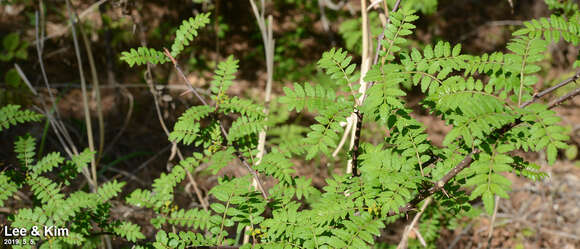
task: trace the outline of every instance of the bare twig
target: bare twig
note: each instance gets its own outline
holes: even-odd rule
[[[16,62],[14,65],[14,66],[16,70],[20,77],[25,83],[34,95],[38,95],[37,91],[36,90],[32,85],[20,67]]]
[[[527,101],[522,104],[523,107],[527,106],[533,102],[534,102],[540,98],[572,82],[573,82],[577,81],[580,77],[580,72],[579,70],[576,74],[569,78],[545,90],[533,96],[532,99]]]
[[[421,208],[420,212],[416,214],[410,225],[408,225],[405,229],[404,233],[400,242],[398,245],[397,249],[406,249],[407,247],[408,238],[410,233],[414,228],[418,222],[421,216],[424,212],[426,208],[431,202],[433,198],[432,197],[428,197],[424,202],[423,206]]]
[[[568,100],[575,97],[576,96],[580,95],[580,88],[576,88],[576,89],[559,98],[555,100],[551,103],[549,105],[549,109],[551,109],[561,104],[567,100]]]

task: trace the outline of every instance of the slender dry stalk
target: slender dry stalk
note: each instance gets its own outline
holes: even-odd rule
[[[17,63],[14,63],[14,67],[16,70],[18,74],[23,81],[31,91],[34,95],[38,95],[38,93],[34,87],[32,85],[29,80],[24,73],[20,67]]]
[[[490,226],[488,233],[488,240],[487,249],[490,249],[493,237],[493,235],[494,225],[496,220],[499,204],[500,199],[498,195],[496,195],[495,198],[495,202],[493,214],[491,219]]]
[[[267,116],[269,112],[269,104],[271,100],[271,91],[273,79],[274,65],[273,67],[274,55],[274,47],[275,41],[273,38],[272,26],[273,24],[273,19],[271,15],[268,16],[268,21],[266,24],[265,16],[264,1],[262,1],[261,10],[262,11],[258,11],[258,8],[254,0],[250,0],[253,12],[259,27],[264,45],[264,50],[266,59],[267,73],[267,79],[265,91],[265,99],[264,103],[265,107],[264,112]],[[267,127],[265,127],[259,132],[258,149],[258,153],[256,156],[256,164],[259,164],[265,153],[265,147],[266,133]]]
[[[103,150],[105,142],[104,120],[101,102],[101,97],[99,85],[100,85],[92,51],[90,41],[87,37],[81,25],[79,28],[82,39],[86,50],[90,68],[91,72],[93,87],[93,97],[96,104],[97,113],[97,117],[99,132],[99,144],[96,159],[96,165],[99,165],[100,160],[103,155]]]
[[[362,39],[361,73],[359,81],[360,86],[359,91],[363,96],[366,91],[367,85],[363,80],[371,66],[370,55],[372,47],[369,41],[371,36],[369,25],[367,5],[366,0],[361,0],[361,13],[362,21],[361,25]],[[349,151],[352,151],[353,147],[355,146],[357,130],[360,131],[360,127],[358,125],[358,115],[354,111],[347,119],[347,124],[342,138],[339,144],[333,153],[333,156],[336,156],[343,146],[346,139],[350,133],[351,137]],[[349,174],[357,174],[356,169],[353,168],[353,159],[348,159],[346,173]],[[355,99],[355,110],[362,104],[362,98]]]
[[[71,28],[73,36],[73,42],[77,59],[78,64],[78,68],[81,82],[81,86],[83,107],[85,119],[85,123],[87,131],[88,144],[91,151],[95,151],[94,141],[92,128],[92,124],[90,114],[88,101],[88,97],[86,85],[86,81],[84,77],[84,72],[82,64],[81,53],[79,45],[75,27],[76,21],[76,17],[72,11],[71,5],[69,0],[66,0],[67,8],[69,16],[69,20],[71,24]],[[92,182],[94,185],[93,191],[96,191],[98,186],[97,177],[97,168],[96,161],[93,157],[91,161],[92,178]]]
[[[352,154],[352,159],[349,159],[347,166],[347,172],[348,174],[352,173],[354,176],[358,175],[357,169],[358,165],[358,153],[360,141],[360,133],[362,124],[363,116],[358,110],[358,107],[362,105],[367,95],[367,89],[373,86],[373,82],[369,82],[368,84],[363,80],[364,76],[369,69],[378,62],[379,52],[381,49],[381,41],[384,37],[384,30],[379,36],[377,40],[377,49],[371,65],[369,56],[364,52],[372,49],[368,39],[370,37],[368,23],[366,1],[361,0],[361,11],[363,20],[362,24],[363,36],[363,53],[361,67],[361,73],[359,93],[362,94],[355,104],[355,110],[347,120],[347,122],[353,122],[352,125],[347,125],[347,129],[350,126],[350,130],[346,129],[341,140],[344,140],[350,131],[351,133],[351,137],[350,150]],[[401,1],[397,0],[392,11],[396,11],[399,7]],[[339,143],[339,145],[332,155],[336,155],[343,145],[343,143]],[[389,23],[390,19],[387,19],[385,26]],[[384,11],[388,13],[388,9]]]
[[[420,210],[420,212],[416,214],[410,225],[406,227],[401,240],[399,244],[398,245],[397,249],[406,249],[407,247],[409,235],[411,231],[413,231],[421,216],[423,214],[427,207],[431,202],[433,198],[431,196],[426,199],[425,200],[423,205]]]
[[[73,42],[77,59],[79,70],[83,103],[83,108],[85,116],[85,122],[87,131],[88,143],[90,151],[95,151],[94,139],[93,134],[91,117],[88,99],[88,95],[84,75],[80,49],[78,39],[75,28],[76,20],[77,17],[76,12],[72,11],[72,7],[69,0],[67,0],[66,3],[73,36]],[[98,187],[97,172],[97,167],[102,151],[104,139],[104,126],[102,114],[98,84],[98,79],[91,51],[90,46],[86,37],[82,31],[82,27],[78,26],[84,40],[93,77],[93,84],[97,86],[95,89],[97,93],[97,107],[99,114],[100,135],[101,139],[98,152],[97,159],[91,157],[92,181],[94,186],[92,192],[96,192]],[[112,247],[111,241],[109,235],[105,235],[102,239],[104,242],[103,248],[111,249]]]
[[[54,38],[59,37],[67,33],[69,29],[70,29],[72,24],[68,22],[67,26],[60,29],[52,34],[48,36],[44,36],[44,29],[42,30],[43,35],[41,39],[40,40],[38,36],[34,42],[33,40],[33,44],[42,44],[47,40]],[[94,3],[78,15],[79,20],[80,20],[84,19],[87,15],[98,9],[98,7],[108,1],[109,0],[101,0],[95,3]]]
[[[39,14],[38,10],[35,14],[35,31],[36,39],[42,41],[35,44],[38,57],[38,61],[41,69],[41,75],[46,88],[47,88],[53,111],[56,113],[56,118],[52,113],[45,103],[44,98],[41,98],[41,100],[44,110],[37,110],[46,116],[53,130],[65,152],[71,158],[75,155],[79,154],[77,149],[68,132],[61,120],[59,110],[56,105],[56,99],[52,93],[44,65],[43,58],[43,49],[44,45],[43,40],[44,32],[39,21]],[[87,168],[85,166],[81,171],[84,176],[92,189],[96,187],[92,182],[92,179]]]

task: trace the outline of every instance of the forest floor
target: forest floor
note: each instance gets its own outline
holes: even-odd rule
[[[139,44],[140,40],[127,37],[158,37],[149,43],[161,48],[163,39],[171,33],[164,31],[182,17],[192,15],[172,1],[146,1],[135,7],[120,6],[105,10],[114,23],[105,30],[104,18],[87,3],[75,4],[87,27],[101,31],[89,35],[103,87],[101,105],[105,114],[106,132],[103,179],[117,178],[129,182],[127,188],[132,189],[145,186],[169,166],[170,147],[159,123],[150,92],[143,83],[143,71],[120,65],[116,57],[129,47]],[[524,153],[524,157],[537,163],[550,177],[536,182],[509,174],[513,183],[509,200],[501,200],[493,226],[491,248],[580,248],[580,166],[577,159],[567,160],[562,152],[555,166],[547,166],[544,154]],[[429,43],[441,39],[463,44],[463,51],[478,54],[503,49],[513,30],[497,21],[511,20],[515,22],[548,15],[543,1],[517,1],[512,12],[507,1],[461,1],[441,0],[438,11],[419,20],[417,32],[414,38],[420,42]],[[261,100],[266,78],[266,71],[255,21],[247,5],[232,1],[222,6],[220,11],[228,28],[224,38],[218,39],[210,32],[200,35],[199,48],[191,53],[196,58],[189,76],[196,87],[208,87],[212,72],[200,68],[211,67],[208,61],[234,54],[241,62],[240,74],[230,93]],[[86,144],[83,133],[81,101],[78,72],[71,73],[77,66],[71,37],[67,30],[65,15],[51,8],[46,18],[46,35],[52,38],[45,42],[44,59],[54,92],[60,99],[58,107],[63,117],[70,119],[70,129],[80,144]],[[318,16],[296,10],[280,10],[273,13],[277,23],[274,28],[275,38],[296,32],[300,28],[308,30],[297,38],[297,52],[285,52],[283,56],[295,56],[296,68],[306,67],[317,61],[322,52],[331,48],[329,40],[341,47],[338,21],[331,24],[331,35],[324,31]],[[487,248],[491,217],[482,215],[476,219],[468,220],[454,231],[442,231],[437,248]],[[23,4],[21,8],[10,8],[0,5],[0,34],[20,30],[26,40],[33,44],[35,30],[29,15],[34,8]],[[536,87],[540,89],[571,76],[570,66],[578,50],[557,44],[551,47],[554,69],[545,75]],[[172,123],[191,102],[188,96],[180,97],[182,91],[166,87],[154,93],[159,95],[165,122]],[[426,125],[431,141],[439,146],[449,128],[445,123],[420,108],[416,100],[422,98],[417,91],[411,91],[417,94],[409,97],[409,103],[417,110],[416,117]],[[563,119],[562,123],[571,129],[571,143],[580,147],[580,98],[554,109]],[[314,185],[321,187],[331,171],[338,173],[345,166],[314,166],[311,162],[296,165],[296,173],[313,178]],[[31,48],[28,62],[19,61],[25,72],[29,73],[33,84],[45,95],[40,76],[35,50]],[[156,67],[153,78],[166,85],[181,89],[182,84],[170,67]],[[407,221],[401,221],[386,229],[385,240],[396,244]],[[218,182],[216,176],[197,175],[196,179],[205,193]],[[291,85],[291,80],[279,77],[274,87],[274,97],[283,94],[282,87]],[[221,171],[220,175],[242,175],[248,173],[233,165]],[[59,144],[54,138],[49,137],[46,151],[59,150]],[[313,19],[311,27],[297,27],[295,22],[307,18]],[[133,210],[121,206],[115,212],[119,217]],[[148,30],[142,32],[132,22],[147,23]],[[145,223],[150,214],[138,213],[134,215]],[[130,91],[122,92],[117,84],[125,85]],[[0,74],[10,66],[1,65]],[[12,156],[7,152],[0,152],[0,156]],[[28,102],[27,97],[22,97],[17,101]],[[371,134],[363,134],[363,138],[371,139]],[[188,196],[183,196],[182,202],[186,205]],[[122,131],[122,139],[114,139]],[[32,132],[41,133],[42,129],[38,128]],[[125,127],[124,119],[131,117]],[[128,44],[117,40],[128,40]],[[133,111],[129,117],[127,109]],[[276,183],[269,181],[266,186]],[[96,109],[97,103],[91,105]]]

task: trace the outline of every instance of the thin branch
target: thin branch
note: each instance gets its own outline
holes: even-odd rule
[[[209,105],[199,94],[196,90],[192,87],[190,82],[185,75],[177,62],[166,48],[164,48],[165,54],[172,62],[175,68],[178,73],[184,80],[189,89],[188,92],[192,92],[203,105]],[[268,195],[263,186],[257,172],[251,167],[243,156],[241,152],[236,148],[235,154],[246,168],[253,176],[257,183],[260,191],[265,199],[269,199]],[[223,125],[221,121],[222,120],[218,120],[221,132],[225,139],[224,142],[227,140],[228,134]]]
[[[397,249],[406,249],[407,247],[408,238],[410,233],[414,228],[418,222],[421,216],[424,212],[426,208],[431,202],[433,198],[429,196],[425,201],[419,213],[416,214],[410,225],[407,226],[400,242],[398,245]]]
[[[527,101],[522,104],[522,107],[528,106],[530,104],[534,102],[540,98],[564,86],[572,82],[573,82],[577,81],[580,77],[580,71],[577,71],[575,75],[551,87],[535,95],[534,95],[532,99]]]
[[[446,184],[460,172],[471,165],[473,161],[473,156],[482,151],[476,148],[467,155],[465,157],[460,163],[439,180],[438,180],[434,186],[424,191],[419,191],[419,194],[412,200],[403,207],[399,208],[399,212],[389,212],[387,216],[392,216],[407,212],[414,209],[417,204],[426,198],[443,189]],[[554,101],[548,106],[548,110],[560,104],[564,101],[568,100],[580,94],[580,88],[577,88]],[[514,122],[506,125],[492,132],[500,136],[522,122],[520,118]],[[558,87],[552,87],[542,92],[542,96],[554,91],[574,81],[573,80],[568,79],[556,85]],[[523,108],[540,99],[535,97],[531,102],[525,102],[519,107]]]
[[[561,104],[567,100],[568,100],[575,97],[576,96],[580,95],[580,88],[576,88],[576,89],[563,96],[555,100],[551,103],[550,103],[548,108],[551,109]]]

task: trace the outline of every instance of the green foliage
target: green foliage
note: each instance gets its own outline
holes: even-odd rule
[[[310,126],[311,131],[309,132],[304,140],[308,153],[306,157],[307,160],[311,159],[320,152],[328,155],[330,153],[330,149],[336,147],[339,136],[339,132],[343,130],[339,122],[343,122],[350,113],[346,108],[348,105],[337,103],[336,105],[332,105],[321,111],[319,115],[315,117],[315,118],[318,123]]]
[[[323,53],[322,58],[318,62],[319,68],[324,69],[326,74],[330,76],[331,79],[336,80],[336,84],[340,86],[344,86],[348,85],[353,82],[357,80],[357,77],[353,73],[356,67],[356,64],[351,64],[352,57],[348,55],[347,51],[343,51],[341,48],[337,49],[334,48],[329,51]]]
[[[322,110],[328,106],[334,103],[336,96],[335,92],[332,89],[326,88],[320,85],[313,86],[307,83],[303,85],[303,86],[297,83],[294,83],[294,89],[284,87],[285,96],[281,97],[279,101],[287,105],[289,110],[295,109],[298,113],[304,109],[307,109],[312,112]]]
[[[209,106],[195,106],[188,109],[179,119],[169,137],[170,141],[181,142],[187,145],[191,144],[199,135],[200,127],[200,120],[206,117],[211,114],[215,110]]]
[[[172,57],[176,57],[183,51],[184,47],[189,45],[198,34],[198,30],[205,26],[209,23],[209,13],[203,13],[184,21],[176,31],[175,38],[171,47],[171,51],[170,53]],[[125,51],[121,53],[120,59],[125,62],[131,67],[136,64],[139,65],[143,65],[147,63],[156,64],[163,64],[171,60],[162,52],[152,48],[142,47],[136,48],[138,49],[131,48],[129,52]]]
[[[183,20],[182,23],[179,27],[176,32],[176,36],[173,43],[171,47],[171,54],[174,58],[183,51],[184,47],[190,45],[190,43],[198,34],[198,30],[203,27],[207,25],[210,21],[209,17],[210,13],[203,13],[195,16],[195,18],[191,17],[187,20]]]
[[[12,87],[16,88],[22,85],[22,81],[19,74],[17,70],[13,68],[7,71],[4,76],[4,80],[6,84]]]
[[[396,58],[390,53],[396,53],[401,50],[401,46],[408,41],[402,36],[407,36],[413,33],[412,29],[415,29],[415,25],[410,23],[420,18],[414,14],[415,12],[409,8],[403,8],[395,12],[390,13],[389,17],[391,24],[387,26],[384,32],[384,38],[381,42],[386,51],[381,51],[380,54],[384,59],[390,61]]]
[[[25,136],[27,137],[18,137],[18,139],[14,144],[14,152],[16,152],[21,165],[27,168],[31,166],[33,162],[35,154],[36,144],[36,140],[29,136]]]
[[[15,193],[18,189],[19,185],[11,180],[10,177],[5,174],[5,172],[0,172],[0,206],[5,206],[4,200],[5,201]]]
[[[437,9],[438,4],[438,0],[409,0],[407,1],[401,1],[402,6],[406,7],[407,8],[418,10],[422,12],[423,14],[428,15],[434,13]],[[390,8],[392,8],[397,0],[387,0],[387,2]]]
[[[572,0],[544,0],[546,4],[550,10],[560,12],[566,16],[577,14],[578,10],[579,10],[578,3]]]
[[[210,88],[216,99],[215,99],[218,104],[222,101],[226,93],[229,88],[233,83],[234,75],[237,71],[238,67],[238,60],[235,60],[233,56],[229,56],[225,61],[219,63],[216,70],[215,69],[215,74],[211,82],[211,86]]]
[[[2,38],[2,49],[0,52],[0,61],[10,61],[14,59],[18,59],[25,60],[28,58],[28,51],[29,43],[26,41],[21,41],[18,33],[13,32],[6,35]]]
[[[568,145],[563,142],[569,139],[569,137],[565,132],[565,128],[557,124],[561,121],[560,117],[556,116],[554,111],[548,110],[545,105],[539,104],[532,104],[525,109],[522,117],[522,121],[527,121],[526,125],[527,125],[530,133],[528,139],[528,144],[531,149],[538,151],[546,148],[547,159],[549,164],[553,164],[557,158],[558,149],[563,149],[568,148]]]
[[[129,52],[123,51],[120,59],[126,62],[131,67],[136,64],[139,65],[143,65],[148,63],[155,64],[162,64],[168,62],[169,60],[165,54],[152,48],[142,47],[136,48],[138,49],[131,48]]]
[[[572,20],[567,20],[564,16],[551,15],[549,19],[547,18],[534,19],[530,21],[524,22],[524,28],[520,29],[513,34],[516,36],[527,35],[531,38],[543,38],[547,41],[559,42],[561,37],[566,41],[571,43],[576,46],[580,40],[580,25],[578,22],[577,18],[571,18]]]
[[[114,229],[115,234],[116,234],[127,239],[127,240],[131,242],[135,242],[140,239],[144,239],[146,237],[141,233],[139,225],[134,224],[129,222],[123,222],[123,223]]]
[[[20,123],[32,122],[36,122],[40,121],[43,117],[43,115],[33,112],[29,110],[20,110],[20,105],[8,105],[0,108],[0,131],[2,131]]]
[[[490,149],[492,151],[480,153],[478,158],[469,169],[463,171],[458,177],[470,177],[464,186],[476,186],[476,188],[471,192],[470,199],[474,199],[481,196],[486,210],[488,214],[492,214],[495,204],[494,195],[497,195],[503,198],[509,199],[509,195],[506,193],[510,191],[511,181],[499,173],[511,171],[510,164],[514,162],[512,158],[506,154],[514,149],[513,145],[505,144],[498,144],[496,147],[495,143]]]
[[[542,60],[544,56],[543,52],[547,49],[548,42],[536,38],[532,39],[528,37],[519,37],[512,40],[506,47],[515,53],[513,54],[509,54],[505,56],[505,61],[507,65],[503,68],[507,71],[520,76],[520,83],[517,88],[519,91],[518,95],[514,95],[513,101],[517,97],[518,104],[520,104],[522,100],[527,100],[531,95],[531,88],[538,80],[536,76],[530,75],[541,70],[541,68],[533,63]]]
[[[66,160],[57,152],[49,153],[35,162],[36,148],[36,141],[33,137],[28,136],[24,137],[18,137],[14,144],[14,149],[20,164],[20,170],[9,169],[0,173],[1,192],[0,197],[0,206],[7,206],[6,202],[15,192],[29,189],[34,198],[31,206],[18,209],[14,216],[10,218],[12,227],[23,228],[29,231],[33,226],[41,229],[40,236],[27,235],[22,238],[28,241],[32,240],[42,248],[68,248],[81,245],[92,246],[96,244],[88,239],[96,229],[106,232],[116,230],[121,235],[130,239],[145,238],[132,230],[139,227],[131,226],[117,227],[116,223],[109,220],[110,205],[109,201],[118,195],[125,183],[115,181],[103,183],[94,193],[88,193],[78,190],[65,194],[62,187],[62,183],[66,183],[72,175],[65,175],[61,182],[50,178],[51,172],[65,165],[74,166],[73,171],[81,171],[92,160],[94,153],[88,150],[84,151],[70,160]],[[45,226],[69,229],[68,236],[46,236],[42,231]],[[93,227],[92,221],[98,223],[98,228]],[[65,169],[57,171],[60,175]]]
[[[279,182],[287,185],[291,185],[293,180],[291,176],[295,171],[292,167],[294,166],[290,160],[281,154],[277,153],[270,153],[265,155],[260,164],[255,167],[257,171],[266,175],[272,176],[280,181]]]

